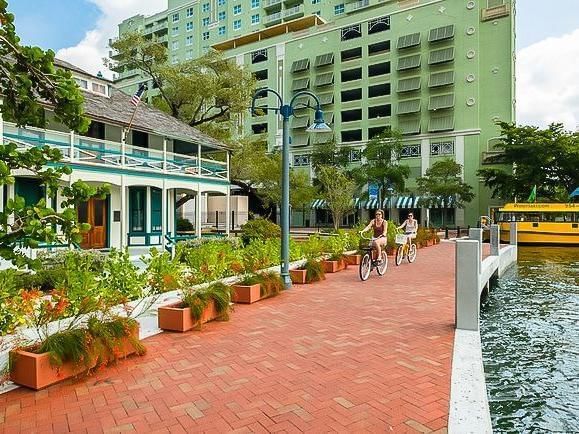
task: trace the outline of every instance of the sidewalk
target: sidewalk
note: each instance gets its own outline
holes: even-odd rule
[[[375,432],[402,433],[445,432],[448,417],[454,314],[454,243],[444,243],[419,251],[416,263],[395,266],[391,257],[385,277],[380,278],[374,273],[366,283],[359,281],[357,267],[328,277],[326,281],[313,285],[297,286],[275,298],[250,305],[237,305],[230,322],[208,323],[203,330],[182,334],[164,333],[145,340],[149,352],[144,357],[131,359],[75,382],[68,381],[39,392],[20,389],[0,396],[0,432],[186,432]]]

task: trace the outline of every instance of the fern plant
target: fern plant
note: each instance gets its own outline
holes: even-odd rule
[[[191,316],[194,321],[199,321],[202,317],[204,311],[212,300],[214,303],[219,319],[224,320],[229,320],[231,297],[231,288],[223,283],[219,282],[204,288],[195,290],[189,289],[183,291],[182,298],[182,306],[191,308]]]
[[[269,272],[259,273],[256,277],[261,289],[260,295],[262,299],[265,298],[276,296],[284,289],[284,285],[283,281],[278,273],[271,271],[273,272]]]

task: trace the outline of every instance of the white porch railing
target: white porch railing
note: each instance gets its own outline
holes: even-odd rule
[[[34,147],[49,146],[58,149],[63,153],[63,162],[129,169],[139,172],[154,172],[226,180],[228,179],[228,163],[206,158],[199,158],[195,155],[187,155],[155,149],[138,147],[110,141],[91,138],[63,132],[33,128],[19,128],[14,124],[3,122],[3,139],[4,143],[12,142],[22,149]]]

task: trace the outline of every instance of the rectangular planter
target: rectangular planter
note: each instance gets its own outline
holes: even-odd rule
[[[27,387],[34,390],[40,390],[57,383],[76,376],[83,373],[96,366],[97,362],[96,358],[87,365],[76,365],[71,362],[64,363],[62,366],[57,367],[50,365],[50,360],[49,353],[44,353],[38,354],[22,350],[16,350],[10,352],[11,365],[10,378],[16,384]],[[125,338],[121,344],[119,353],[116,358],[123,358],[136,352],[129,339]],[[137,327],[132,331],[133,337],[139,338],[139,328]]]
[[[293,283],[298,284],[303,284],[307,283],[306,278],[307,270],[296,269],[294,270],[290,270],[290,276]]]
[[[342,270],[346,268],[346,264],[344,260],[335,261],[331,261],[327,260],[322,262],[324,268],[324,272],[327,273],[334,273]]]
[[[350,265],[359,265],[361,261],[361,255],[356,254],[354,255],[348,255],[346,258],[347,264]]]
[[[233,289],[232,300],[235,303],[243,303],[250,304],[260,300],[261,296],[261,287],[259,283],[252,285],[233,285]]]
[[[158,308],[158,325],[162,330],[184,332],[191,330],[198,325],[208,322],[217,318],[217,313],[214,301],[212,299],[203,312],[200,321],[195,321],[192,319],[190,307],[180,307],[182,306],[181,302],[176,303]]]

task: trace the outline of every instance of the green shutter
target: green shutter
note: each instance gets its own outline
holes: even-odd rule
[[[416,55],[404,57],[399,58],[398,63],[398,67],[397,69],[398,71],[411,69],[420,67],[421,62],[421,58],[420,53]]]
[[[411,119],[403,120],[399,121],[399,129],[401,130],[403,134],[416,134],[420,133],[420,118],[413,118],[415,119]]]
[[[129,187],[129,200],[130,232],[137,233],[146,233],[146,228],[145,212],[146,206],[146,192],[144,187]]]
[[[305,134],[307,135],[294,135],[293,138],[291,145],[293,147],[304,147],[309,145],[309,138],[310,138],[309,134]]]
[[[444,94],[446,95],[431,96],[429,103],[429,110],[436,110],[450,108],[454,107],[454,94]]]
[[[454,128],[454,117],[453,113],[447,115],[441,116],[436,116],[431,117],[429,127],[429,132],[435,132],[453,130]]]
[[[449,85],[454,84],[454,71],[447,71],[443,72],[439,72],[430,74],[429,87],[436,87]]]
[[[303,78],[295,80],[294,80],[292,84],[292,90],[295,91],[307,89],[309,88],[309,78]]]
[[[429,64],[436,64],[453,61],[454,59],[454,47],[445,48],[445,49],[430,51]]]
[[[431,29],[429,33],[429,39],[428,37],[429,42],[434,42],[454,38],[454,25],[447,25],[449,26],[438,27],[440,28]]]
[[[321,67],[328,65],[330,65],[334,63],[334,53],[327,53],[322,55],[318,55],[316,58],[315,64],[316,68]]]
[[[293,105],[295,109],[298,109],[310,106],[310,99],[311,97],[307,95],[299,95],[294,101]]]
[[[305,128],[309,127],[309,116],[297,117],[294,116],[292,120],[292,128]]]
[[[408,114],[413,113],[420,112],[421,106],[421,100],[419,99],[411,99],[413,100],[408,100],[400,101],[398,105],[398,114]]]
[[[309,59],[302,59],[300,60],[294,61],[292,65],[291,71],[295,73],[296,72],[304,71],[309,69]]]
[[[151,232],[162,232],[162,190],[155,188],[151,188]]]
[[[398,87],[397,91],[400,93],[401,92],[405,92],[414,91],[420,89],[421,85],[421,78],[419,77],[411,77],[413,78],[402,79],[398,81]]]
[[[315,86],[318,87],[334,84],[334,76],[333,72],[323,74],[319,75],[316,77]]]
[[[334,94],[332,93],[327,93],[329,94],[325,94],[319,95],[320,104],[322,105],[326,105],[333,104],[334,102]]]
[[[398,50],[399,49],[403,49],[412,47],[420,45],[420,33],[414,33],[412,34],[406,35],[399,37],[397,45]]]

